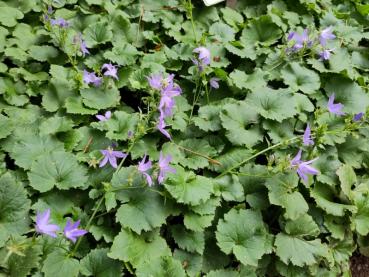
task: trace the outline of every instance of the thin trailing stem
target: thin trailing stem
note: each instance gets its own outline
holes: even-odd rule
[[[98,201],[95,209],[88,221],[86,225],[86,229],[88,229],[90,226],[93,220],[94,219],[97,212],[101,206],[103,202],[104,198],[104,196],[102,196],[99,201]],[[79,237],[79,238],[70,256],[72,256],[73,257],[78,249],[79,246],[83,238],[84,237]]]

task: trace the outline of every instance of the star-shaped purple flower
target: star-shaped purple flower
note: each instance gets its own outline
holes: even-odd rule
[[[363,118],[364,114],[365,113],[361,112],[356,114],[355,114],[353,118],[354,123],[355,122],[359,121]]]
[[[314,143],[313,139],[311,139],[311,130],[309,124],[307,124],[303,137],[303,144],[306,146],[313,145]]]
[[[143,174],[146,178],[148,185],[151,186],[152,184],[152,180],[151,176],[147,173],[148,170],[152,168],[152,162],[149,160],[146,161],[147,155],[145,154],[143,158],[138,164],[138,171]]]
[[[58,226],[54,224],[49,224],[50,214],[50,209],[48,209],[42,213],[38,213],[37,211],[36,220],[36,224],[35,226],[36,232],[43,234],[45,234],[55,238],[56,236],[57,238],[56,231],[60,230],[59,226]]]
[[[117,70],[116,66],[115,66],[110,63],[109,64],[105,63],[104,65],[103,63],[102,70],[107,70],[104,72],[104,76],[110,76],[116,79],[117,80],[118,80],[117,71]]]
[[[333,51],[333,49],[326,49],[322,50],[319,54],[320,60],[325,61],[330,59],[331,54]]]
[[[300,149],[297,154],[291,161],[290,163],[291,167],[296,168],[297,168],[296,171],[300,178],[304,180],[306,182],[308,179],[308,175],[316,175],[320,172],[319,171],[311,166],[309,165],[311,164],[318,159],[318,158],[308,161],[302,161],[301,158],[302,150]]]
[[[157,90],[161,90],[163,85],[163,78],[162,74],[152,74],[148,77],[146,77],[148,81],[151,88]]]
[[[210,59],[211,55],[209,50],[205,47],[201,47],[203,46],[196,48],[192,51],[195,53],[199,54],[198,57],[199,60],[205,65],[209,65],[210,63]]]
[[[329,111],[329,112],[340,116],[345,114],[342,110],[344,106],[344,105],[340,103],[334,104],[335,94],[333,93],[329,98],[328,105],[327,103],[327,107]]]
[[[87,70],[84,70],[83,75],[83,79],[84,83],[88,85],[92,83],[95,87],[97,87],[101,85],[102,79],[101,77],[97,77],[94,72],[89,73]]]
[[[99,167],[102,167],[106,165],[108,161],[113,168],[117,168],[117,158],[124,158],[128,155],[120,151],[115,151],[111,148],[109,147],[108,149],[104,150],[100,150],[100,151],[104,156],[103,160],[100,162]]]
[[[219,78],[216,78],[214,77],[209,80],[210,87],[214,89],[218,89],[219,87],[219,82],[218,84]]]
[[[165,136],[170,140],[171,140],[171,137],[167,130],[165,130],[166,125],[164,119],[164,117],[162,116],[160,116],[159,119],[157,126],[157,129]]]
[[[80,45],[80,49],[82,53],[83,56],[90,54],[90,53],[84,40],[81,38]]]
[[[68,218],[66,225],[64,229],[64,233],[65,237],[69,239],[75,243],[78,237],[85,235],[87,233],[88,233],[87,231],[82,229],[78,229],[78,227],[80,224],[80,220],[79,220],[74,223],[70,220]]]
[[[158,183],[160,184],[164,181],[166,173],[170,172],[171,173],[175,173],[176,171],[175,169],[169,166],[170,163],[172,159],[172,157],[171,155],[163,156],[162,152],[160,152],[160,155],[158,164],[159,168]]]
[[[296,32],[290,32],[287,39],[289,41],[293,40],[294,43],[291,49],[287,49],[293,52],[296,52],[303,48],[306,44],[309,48],[312,44],[312,41],[309,40],[308,34],[308,30],[306,29],[305,28],[303,32],[301,35]]]
[[[96,115],[96,118],[100,121],[106,121],[111,118],[111,111],[108,111],[104,114],[106,115]]]
[[[327,40],[331,40],[336,38],[336,37],[332,32],[332,27],[327,27],[329,28],[325,28],[321,33],[319,37],[320,43],[323,46],[325,46],[327,42]]]
[[[62,18],[57,18],[59,19],[52,19],[50,20],[50,24],[53,26],[58,26],[62,28],[66,28],[70,25],[69,24],[66,20]]]

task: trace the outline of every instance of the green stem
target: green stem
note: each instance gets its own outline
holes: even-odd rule
[[[216,178],[219,178],[234,171],[236,169],[240,167],[249,161],[269,151],[296,140],[300,139],[304,136],[302,135],[298,135],[300,136],[297,136],[281,142],[277,144],[273,145],[258,152],[244,160],[228,169],[217,176]],[[333,130],[325,132],[325,134],[332,134],[346,132],[351,132],[352,130],[351,129],[347,130],[343,129],[335,130]],[[363,129],[368,128],[368,126],[360,128],[355,128],[358,129]],[[312,134],[312,138],[316,136],[316,134]]]
[[[195,24],[193,19],[193,15],[192,12],[193,8],[191,0],[188,0],[188,9],[189,7],[188,11],[192,27],[192,29],[194,36],[196,44],[198,44],[198,42],[196,32]]]
[[[91,216],[88,221],[86,225],[86,229],[90,229],[89,228],[96,214],[103,202],[104,198],[104,196],[102,196],[97,204],[96,208]],[[79,246],[83,238],[84,237],[79,237],[79,238],[70,256],[73,257],[78,249]]]
[[[12,251],[8,251],[7,255],[5,257],[2,262],[3,265],[5,265],[10,257],[13,253]]]

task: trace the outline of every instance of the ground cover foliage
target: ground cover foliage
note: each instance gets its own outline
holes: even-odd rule
[[[369,48],[368,16],[369,5],[359,0],[240,1],[234,10],[221,5],[205,8],[201,1],[159,0],[54,0],[0,1],[0,196],[0,276],[342,276],[349,276],[349,258],[356,249],[368,255],[369,211],[368,191],[369,135],[366,112],[369,104],[368,86]]]

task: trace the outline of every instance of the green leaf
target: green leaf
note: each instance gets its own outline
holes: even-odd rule
[[[221,22],[216,22],[210,26],[209,31],[210,34],[213,38],[222,43],[225,43],[229,41],[233,41],[235,38],[235,30],[226,24],[225,24]]]
[[[338,76],[333,76],[327,79],[327,82],[324,88],[327,91],[328,95],[335,93],[335,102],[343,103],[344,107],[343,111],[350,113],[358,113],[366,110],[369,105],[369,95],[356,83],[347,78],[342,77],[337,75]]]
[[[186,172],[182,167],[176,167],[176,174],[170,174],[164,185],[167,190],[179,203],[183,203],[193,205],[197,205],[201,203],[201,201],[205,201],[210,198],[210,197],[213,192],[213,183],[211,179],[202,176],[196,175],[192,172]]]
[[[219,118],[219,114],[223,106],[219,105],[205,105],[207,106],[202,106],[200,107],[198,112],[198,116],[193,118],[194,124],[202,130],[207,131],[217,131],[221,129],[221,122]]]
[[[143,231],[149,231],[157,227],[159,227],[166,222],[166,218],[174,211],[171,202],[165,201],[163,197],[159,194],[148,190],[144,191],[136,189],[135,192],[127,192],[129,200],[121,205],[116,214],[117,221],[120,222],[123,227],[129,228],[139,234]]]
[[[74,124],[71,119],[64,117],[54,116],[50,118],[49,118],[41,123],[40,128],[40,134],[42,135],[55,134],[61,132],[65,132],[73,129]]]
[[[175,241],[179,247],[190,252],[198,252],[201,256],[204,250],[205,243],[204,234],[203,232],[195,232],[187,230],[181,225],[173,225],[170,229],[173,237]]]
[[[245,45],[250,44],[254,44],[258,43],[263,46],[268,46],[273,44],[280,38],[282,33],[278,26],[272,22],[271,18],[267,15],[263,15],[258,18],[252,19],[248,25],[243,31],[240,39]]]
[[[266,84],[265,78],[264,80],[266,74],[260,69],[256,69],[253,73],[248,75],[243,71],[236,69],[229,76],[230,79],[237,88],[242,89],[247,89],[252,91],[256,91],[265,87],[267,83]]]
[[[272,119],[280,122],[285,119],[293,117],[297,113],[296,106],[296,102],[291,94],[282,92],[277,90],[273,90],[269,88],[265,87],[264,89],[252,93],[247,97],[246,101],[249,107],[253,108],[255,112],[268,119]]]
[[[122,44],[124,45],[114,46],[111,51],[108,51],[104,53],[104,58],[105,58],[121,66],[125,66],[135,64],[136,60],[138,57],[140,53],[135,47],[130,44]]]
[[[25,250],[20,253],[18,253],[22,255],[17,255],[17,253],[13,253],[10,257],[8,261],[8,269],[11,277],[24,277],[29,276],[30,273],[33,268],[35,268],[39,267],[39,262],[41,253],[41,249],[40,247],[36,245],[36,246],[27,247]]]
[[[243,17],[240,13],[233,9],[228,7],[224,8],[222,8],[221,11],[223,15],[223,19],[227,22],[226,23],[235,27],[238,25],[243,23],[244,21]]]
[[[36,162],[32,164],[30,172],[27,174],[30,181],[30,185],[35,189],[41,192],[45,192],[51,190],[55,186],[60,189],[64,190],[72,188],[82,187],[87,183],[86,169],[77,162],[77,160],[73,154],[60,151],[59,151],[40,156]]]
[[[11,120],[7,117],[1,114],[0,115],[0,139],[6,138],[9,134],[10,135],[13,129],[13,126],[11,124]]]
[[[196,169],[203,168],[209,165],[209,160],[202,156],[194,153],[198,153],[208,157],[214,157],[217,151],[212,147],[210,145],[206,140],[202,139],[198,139],[192,138],[194,139],[189,139],[183,140],[178,143],[181,156],[174,156],[173,163],[178,163],[185,167],[192,169]],[[186,151],[187,148],[190,151]]]
[[[234,201],[241,202],[245,200],[245,197],[243,187],[239,181],[238,177],[235,175],[226,175],[219,178],[217,178],[214,183],[215,187],[215,191],[219,191],[222,197],[225,201]]]
[[[28,218],[28,214],[30,207],[31,201],[27,197],[27,193],[22,184],[16,182],[14,178],[9,174],[11,173],[6,173],[0,177],[0,243],[0,247],[4,246],[4,244],[9,237],[9,236],[20,235],[27,231],[29,222]]]
[[[358,233],[363,236],[367,236],[369,232],[369,199],[367,195],[367,193],[363,193],[357,192],[354,195],[354,202],[356,206],[357,210],[357,214],[356,212],[352,217],[352,226],[357,232]]]
[[[341,188],[344,194],[350,199],[352,199],[352,192],[351,192],[353,185],[355,185],[357,181],[356,175],[352,167],[348,165],[342,165],[337,171],[336,173],[338,176],[341,184]]]
[[[164,256],[159,258],[151,259],[142,264],[137,268],[136,275],[138,277],[150,277],[154,276],[167,277],[186,277],[185,271],[184,271],[180,262],[176,260],[169,256]]]
[[[136,113],[129,113],[122,111],[116,111],[118,112],[114,112],[113,116],[105,123],[106,125],[106,129],[109,131],[105,134],[109,139],[116,140],[127,140],[128,138],[128,131],[135,132],[137,125],[139,122],[139,115]]]
[[[180,249],[176,249],[173,254],[173,256],[175,259],[180,261],[187,274],[191,277],[195,277],[199,275],[201,271],[202,263],[202,256],[200,255],[196,255],[195,253],[191,253],[184,251]]]
[[[284,228],[287,234],[298,237],[309,236],[318,236],[320,232],[320,229],[311,216],[306,213],[307,214],[304,214],[298,218],[287,221],[287,222]]]
[[[80,262],[80,273],[85,276],[104,277],[111,277],[120,276],[122,269],[122,264],[118,261],[112,259],[107,256],[108,251],[107,247],[98,249],[91,250],[89,254],[83,258]]]
[[[48,136],[37,136],[33,134],[28,134],[30,135],[26,135],[15,142],[13,146],[8,150],[10,155],[15,161],[17,165],[25,169],[30,169],[33,162],[40,157],[49,154],[53,152],[58,151],[64,150],[63,144],[55,139]]]
[[[159,257],[171,255],[171,252],[164,239],[160,237],[157,232],[146,233],[141,235],[138,235],[132,232],[125,229],[124,228],[115,238],[112,246],[110,252],[108,256],[114,259],[118,259],[123,261],[132,263],[136,267],[145,262]]]
[[[113,35],[112,31],[107,22],[100,22],[92,24],[88,27],[88,28],[84,30],[83,35],[84,38],[88,47],[93,47],[99,44],[102,44],[111,40]]]
[[[184,224],[187,229],[197,232],[201,232],[206,228],[210,226],[211,226],[214,216],[213,214],[207,215],[201,215],[191,212],[189,212],[184,214]]]
[[[36,60],[42,62],[49,61],[54,58],[56,58],[59,54],[58,50],[56,48],[47,45],[41,46],[34,45],[30,47],[29,52],[30,57],[31,57]]]
[[[73,114],[88,115],[92,115],[97,113],[97,110],[91,109],[84,107],[81,97],[68,97],[65,101],[65,107],[67,111],[67,113]]]
[[[42,105],[46,110],[50,112],[54,112],[63,107],[64,107],[66,99],[69,97],[74,97],[76,93],[72,90],[70,81],[56,79],[52,79],[47,89],[43,92],[42,99]]]
[[[91,87],[86,89],[82,89],[80,92],[82,97],[82,100],[85,105],[90,108],[97,109],[106,109],[112,107],[114,107],[118,105],[120,100],[120,95],[118,89],[113,86],[109,88],[97,87]]]
[[[278,233],[276,237],[275,244],[276,250],[276,254],[286,265],[290,262],[294,265],[298,266],[311,265],[317,263],[317,258],[325,257],[327,254],[327,247],[318,239],[313,240],[309,241],[296,237],[287,235],[282,233]]]
[[[318,183],[314,186],[314,187],[311,192],[312,197],[314,198],[318,206],[324,210],[329,214],[337,216],[344,216],[346,212],[346,211],[355,212],[357,211],[356,207],[352,205],[344,204],[335,202],[335,196],[333,189],[325,185]]]
[[[212,271],[205,275],[205,277],[240,277],[239,272],[238,272],[234,270],[228,269],[222,269],[218,270]]]
[[[270,203],[276,205],[283,207],[285,210],[285,217],[291,219],[296,219],[308,211],[308,205],[306,201],[302,195],[298,190],[298,178],[296,174],[292,173],[287,175],[280,175],[276,177],[267,180],[266,185],[270,193],[268,194]]]
[[[77,277],[79,273],[80,267],[79,261],[71,257],[66,253],[59,251],[55,251],[48,255],[44,262],[44,264],[42,268],[42,272],[45,273],[45,277]]]
[[[257,266],[259,261],[264,254],[271,253],[273,236],[268,233],[265,226],[260,212],[249,210],[241,210],[231,209],[228,213],[224,215],[224,219],[220,219],[218,224],[216,233],[217,243],[222,251],[227,254],[233,253],[240,262],[245,265]]]
[[[15,8],[10,7],[6,6],[1,6],[0,9],[0,23],[5,26],[8,27],[12,27],[16,25],[18,19],[22,19],[24,16],[22,12]]]
[[[244,145],[249,148],[255,145],[257,142],[262,140],[262,135],[259,128],[256,123],[257,123],[258,118],[257,114],[245,101],[241,101],[236,104],[228,104],[224,106],[220,116],[222,122],[222,126],[227,130],[226,136],[233,144],[238,145]]]
[[[281,74],[286,84],[294,91],[301,91],[307,94],[313,93],[319,90],[320,86],[320,82],[319,75],[313,71],[301,66],[298,62],[293,62],[288,64],[281,72]]]

